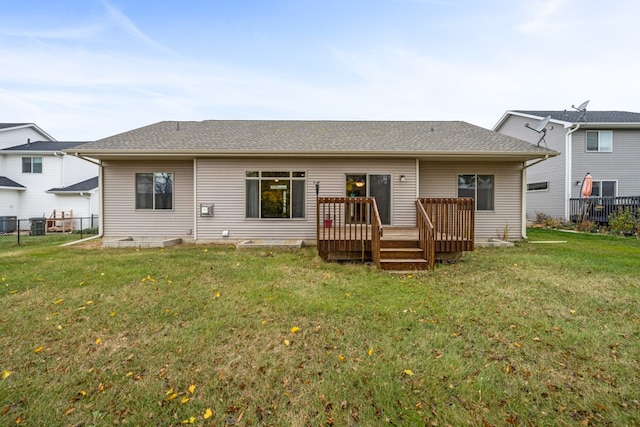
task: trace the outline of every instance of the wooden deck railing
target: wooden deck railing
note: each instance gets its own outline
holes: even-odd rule
[[[474,199],[468,198],[420,198],[418,201],[424,209],[426,214],[431,221],[434,228],[435,252],[441,252],[472,251],[474,244],[475,216],[475,206]]]
[[[424,207],[420,201],[416,199],[416,220],[418,228],[420,249],[421,248],[423,252],[423,257],[428,263],[430,269],[433,270],[435,263],[435,229]]]
[[[371,252],[372,245],[379,244],[380,236],[380,226],[371,226],[368,221],[379,221],[377,210],[372,208],[375,204],[374,199],[362,197],[335,197],[331,198],[318,198],[317,205],[317,241],[319,254],[326,259],[332,254],[359,253],[363,262]]]

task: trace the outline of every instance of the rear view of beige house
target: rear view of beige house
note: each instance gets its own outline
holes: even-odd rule
[[[456,121],[410,122],[358,121],[210,121],[198,122],[161,122],[76,147],[68,153],[100,160],[101,228],[105,239],[164,237],[179,237],[187,241],[206,242],[238,242],[251,239],[297,239],[316,244],[319,226],[338,226],[356,215],[355,211],[324,214],[321,222],[317,210],[317,198],[374,198],[382,226],[416,227],[416,200],[420,198],[472,198],[475,205],[475,241],[497,237],[507,229],[512,240],[525,237],[523,196],[527,161],[555,156],[557,152],[470,124]]]

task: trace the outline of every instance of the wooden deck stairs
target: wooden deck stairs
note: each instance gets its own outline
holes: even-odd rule
[[[418,232],[418,228],[392,227],[384,227],[382,236],[380,242],[380,260],[379,264],[381,269],[392,271],[404,271],[425,270],[429,269],[429,262],[423,258],[423,251],[420,247]]]
[[[454,260],[465,251],[472,251],[474,246],[474,200],[467,198],[422,198],[416,200],[416,227],[383,225],[374,199],[361,197],[348,198],[336,197],[334,198],[318,198],[316,220],[318,254],[325,260],[340,261],[373,261],[381,270],[410,271],[433,269],[436,259],[445,260]]]

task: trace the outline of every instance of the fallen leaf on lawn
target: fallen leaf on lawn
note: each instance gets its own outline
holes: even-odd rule
[[[65,415],[68,415],[74,412],[77,409],[74,407],[70,407],[65,410]]]
[[[576,311],[574,310],[570,310],[570,312],[572,315],[576,313]]]
[[[413,376],[414,374],[411,370],[407,369],[405,369],[404,368],[403,373],[408,376]]]
[[[22,422],[22,418],[20,414],[16,419],[15,422],[15,424],[20,424]]]
[[[285,339],[284,342],[285,346],[289,346],[290,345],[290,341],[287,339]]]
[[[95,340],[95,344],[98,345],[102,343],[102,339],[101,338],[98,338]]]
[[[10,371],[6,370],[2,372],[2,376],[1,377],[3,380],[10,376],[13,373]]]
[[[205,420],[209,418],[213,415],[212,410],[209,408],[207,408],[204,414],[204,418]]]
[[[215,294],[215,298],[220,298],[221,294],[220,292],[216,292]]]
[[[372,356],[373,352],[373,348],[370,348],[368,351],[368,356]]]
[[[178,393],[174,393],[170,395],[167,398],[168,400],[172,400],[178,397]]]
[[[81,394],[82,396],[86,396],[86,391],[84,390],[82,390],[78,393]]]
[[[91,305],[95,302],[91,300],[90,300],[86,302],[86,305]]]
[[[114,311],[112,311],[108,314],[112,317],[114,317],[116,314],[116,312]]]
[[[434,359],[438,359],[442,357],[443,355],[441,353],[437,353],[434,357]]]
[[[189,419],[185,420],[182,421],[182,424],[194,424],[196,419],[195,418],[194,416],[191,416]]]
[[[190,385],[188,389],[191,394],[195,394],[194,393],[196,386],[194,385]]]
[[[515,341],[514,346],[518,348],[521,347],[521,344],[517,342],[516,343]]]
[[[174,392],[174,388],[170,388],[166,393],[167,396],[173,394]]]
[[[45,348],[42,346],[40,346],[34,349],[34,353],[38,353],[40,352]]]
[[[341,354],[340,354],[337,356],[340,361],[344,362],[347,359]]]
[[[533,339],[535,342],[539,342],[542,340],[538,337],[534,337]]]
[[[52,303],[55,305],[61,304],[59,303],[63,302],[63,299],[59,299],[55,301]]]
[[[299,331],[300,329],[299,327],[295,326],[291,328],[291,333],[295,333]]]
[[[184,397],[181,399],[181,403],[183,404],[187,403],[190,399],[188,397]]]

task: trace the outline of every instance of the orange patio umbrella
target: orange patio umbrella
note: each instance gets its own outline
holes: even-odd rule
[[[592,195],[592,190],[593,182],[591,174],[588,172],[584,178],[582,185],[581,192],[582,197],[587,198],[588,198]]]

